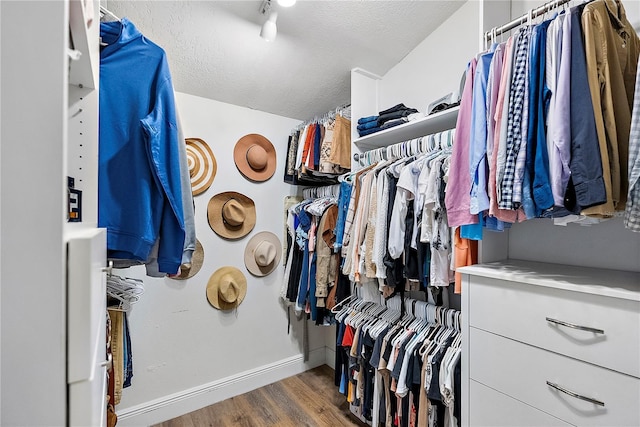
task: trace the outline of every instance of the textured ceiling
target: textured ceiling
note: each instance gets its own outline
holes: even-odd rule
[[[382,76],[404,57],[441,23],[462,5],[465,1],[381,1],[377,0],[323,1],[300,0],[291,8],[272,7],[278,11],[278,34],[275,42],[267,42],[259,37],[260,28],[266,17],[259,12],[262,1],[158,1],[122,1],[110,0],[105,4],[116,16],[129,18],[146,37],[163,47],[167,53],[175,90],[300,120],[309,119],[350,101],[350,69],[360,67]]]

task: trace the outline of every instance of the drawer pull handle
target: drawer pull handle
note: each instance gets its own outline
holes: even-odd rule
[[[104,361],[100,363],[101,368],[102,367],[106,367],[109,369],[112,362],[112,355],[113,354],[109,353],[107,355],[107,360]]]
[[[549,317],[545,317],[547,321],[558,325],[565,326],[571,328],[590,332],[598,334],[604,334],[604,330],[575,324],[555,319]]]
[[[605,403],[601,401],[581,395],[566,389],[556,384],[546,380],[547,385],[551,387],[572,397],[586,401],[604,407]]]

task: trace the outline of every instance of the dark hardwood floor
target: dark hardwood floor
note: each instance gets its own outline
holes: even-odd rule
[[[157,425],[154,427],[234,427],[238,426],[249,427],[288,426],[295,427],[308,426],[306,427],[367,426],[351,414],[345,397],[338,392],[338,388],[334,384],[334,371],[326,365],[317,368],[215,404]]]

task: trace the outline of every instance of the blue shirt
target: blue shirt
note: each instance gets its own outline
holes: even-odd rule
[[[470,148],[470,177],[471,181],[470,204],[470,210],[471,214],[476,214],[489,209],[489,200],[487,192],[487,173],[488,167],[486,154],[488,130],[486,102],[488,77],[490,65],[494,55],[495,45],[490,52],[481,55],[476,66],[473,89]]]
[[[146,261],[155,242],[159,239],[158,263],[159,271],[175,275],[180,267],[185,237],[185,228],[180,177],[179,148],[173,87],[165,52],[141,34],[130,21],[125,18],[119,21],[100,23],[100,35],[107,46],[102,49],[100,68],[99,167],[98,188],[98,226],[107,228],[108,257]]]
[[[547,20],[535,27],[532,34],[530,52],[530,82],[529,111],[528,138],[527,145],[533,147],[533,170],[531,175],[532,195],[536,208],[537,217],[543,210],[553,207],[554,201],[550,183],[548,153],[546,138],[546,119],[550,97],[550,93],[545,81],[546,69],[545,55],[546,49],[547,29],[551,21]],[[523,193],[523,199],[528,196]]]

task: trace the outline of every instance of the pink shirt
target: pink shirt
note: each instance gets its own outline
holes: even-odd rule
[[[445,197],[445,203],[447,210],[448,223],[450,227],[478,223],[478,216],[470,214],[470,193],[471,189],[470,168],[470,136],[473,90],[473,83],[477,61],[474,57],[467,68],[464,88],[457,120],[451,159],[451,163]]]

